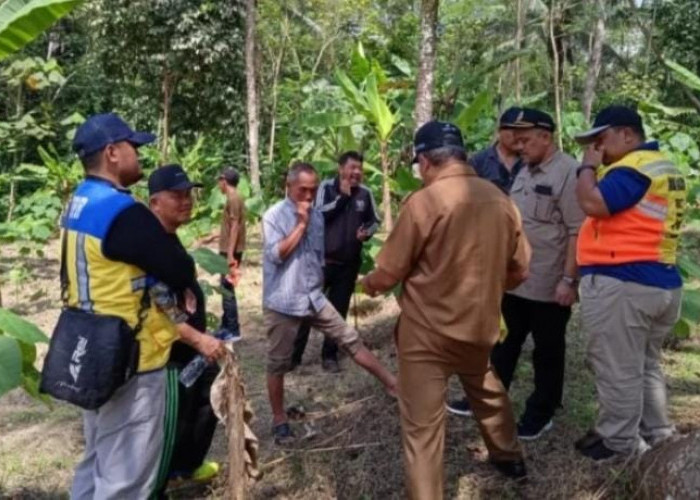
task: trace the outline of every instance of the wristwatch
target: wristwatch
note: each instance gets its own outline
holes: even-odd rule
[[[575,286],[578,282],[577,278],[572,277],[568,276],[563,276],[561,280],[562,281],[568,285],[571,286]]]
[[[583,164],[576,169],[576,177],[578,178],[583,170],[590,169],[594,171],[594,173],[597,169],[597,167],[593,165],[589,164]]]

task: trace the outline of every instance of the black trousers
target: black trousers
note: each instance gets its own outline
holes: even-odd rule
[[[231,293],[228,295],[222,295],[222,310],[221,327],[226,329],[236,336],[240,335],[240,328],[238,314],[238,309],[237,300],[234,287],[226,278],[223,274],[220,278],[220,286]],[[238,252],[233,255],[239,263],[241,262],[243,253]],[[226,257],[226,253],[219,253],[223,256]]]
[[[324,293],[329,301],[343,318],[346,318],[359,271],[360,262],[348,264],[342,263],[326,263],[324,270]],[[310,328],[308,324],[302,323],[297,334],[294,347],[293,360],[294,364],[300,364],[309,336]],[[324,335],[322,350],[322,359],[337,360],[338,348],[336,342]]]
[[[562,306],[553,302],[543,302],[526,299],[505,293],[502,303],[502,313],[509,333],[503,343],[497,344],[492,351],[491,362],[507,390],[510,386],[523,344],[528,334],[532,333],[535,347],[533,353],[534,379],[534,390],[527,400],[525,412],[522,418],[542,424],[549,420],[562,403],[566,344],[565,339],[566,327],[571,314],[571,308]]]
[[[208,367],[191,387],[187,388],[179,383],[178,417],[173,454],[171,459],[170,474],[188,475],[201,465],[205,459],[209,450],[217,424],[217,419],[212,409],[210,401],[210,393],[211,387],[219,372],[218,364],[213,364]],[[175,366],[181,371],[185,365],[178,362]]]

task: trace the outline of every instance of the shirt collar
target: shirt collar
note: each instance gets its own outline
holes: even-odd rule
[[[86,174],[86,180],[89,180],[104,183],[115,189],[120,192],[124,193],[131,194],[131,190],[121,187],[117,186],[116,184],[109,180],[99,176],[91,174]]]
[[[560,150],[556,150],[550,158],[544,162],[534,166],[528,166],[531,171],[538,171],[538,170],[543,172],[547,170],[553,164],[557,161],[562,153]]]
[[[476,176],[476,172],[471,166],[464,162],[457,160],[451,160],[444,166],[440,168],[440,172],[436,175],[435,181],[440,180],[446,178],[458,176]]]
[[[660,147],[659,146],[659,142],[657,141],[650,141],[644,143],[636,148],[635,149],[634,151],[659,151]]]

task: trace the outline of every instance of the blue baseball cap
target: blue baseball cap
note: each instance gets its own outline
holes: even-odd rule
[[[426,123],[417,130],[414,137],[414,155],[413,163],[418,163],[418,154],[421,153],[447,146],[452,146],[464,150],[464,145],[462,135],[460,129],[455,125],[447,122],[431,121]]]
[[[584,145],[594,141],[597,136],[609,128],[618,127],[629,127],[643,135],[644,131],[642,119],[638,112],[633,109],[626,106],[613,105],[605,108],[598,113],[595,118],[592,129],[575,136],[575,140],[580,144]]]
[[[196,187],[203,187],[203,183],[192,183],[183,168],[179,165],[175,164],[171,164],[156,168],[151,174],[148,180],[149,197],[161,191],[174,191],[187,190]]]
[[[133,131],[116,113],[107,113],[90,116],[78,129],[73,140],[73,149],[80,158],[84,158],[101,150],[111,144],[126,141],[137,147],[154,142],[156,138],[155,134]]]

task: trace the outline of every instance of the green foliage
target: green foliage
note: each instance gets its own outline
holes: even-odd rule
[[[49,400],[39,395],[38,388],[40,376],[34,365],[36,358],[36,351],[35,344],[40,343],[47,343],[48,339],[44,333],[34,325],[8,310],[0,308],[0,396],[17,387],[23,387],[27,393],[46,402]]]
[[[0,61],[23,47],[40,35],[54,23],[82,2],[82,0],[5,0],[0,6]]]
[[[228,274],[229,270],[226,258],[218,254],[207,248],[199,248],[191,252],[191,254],[197,264],[210,274],[220,274],[224,275]]]

